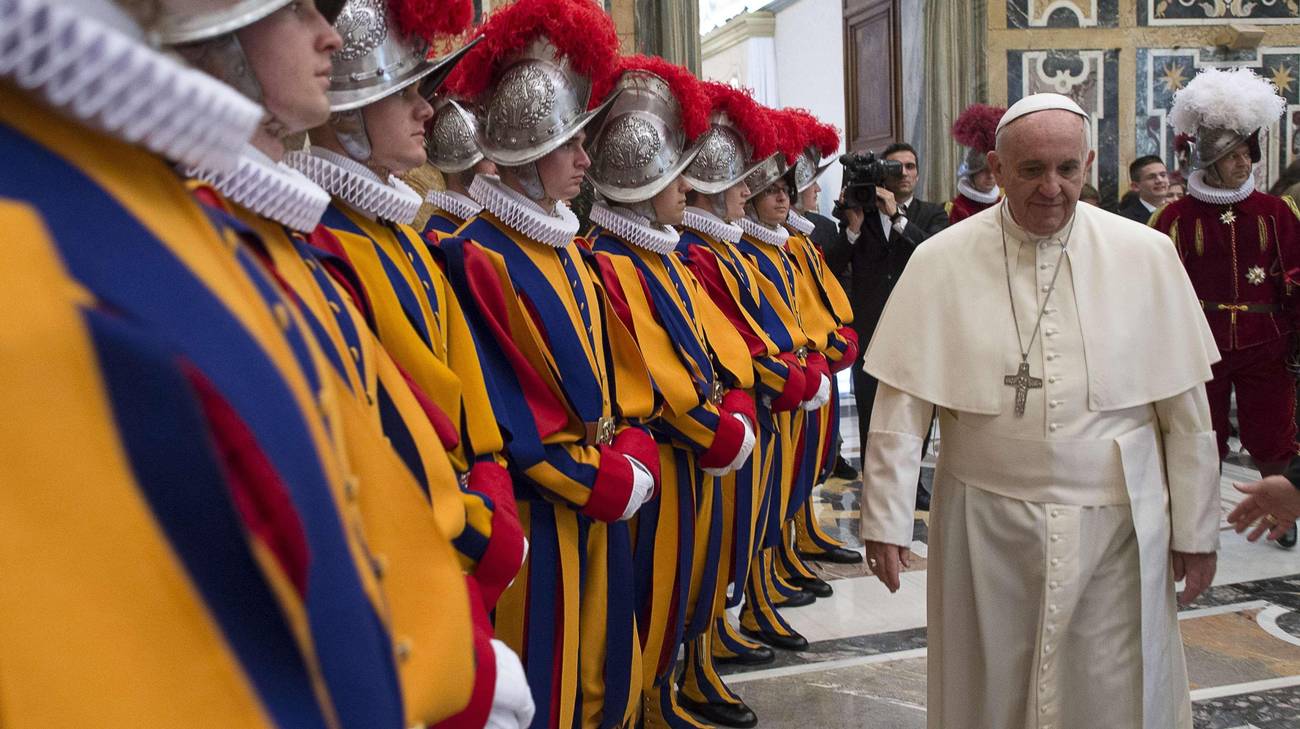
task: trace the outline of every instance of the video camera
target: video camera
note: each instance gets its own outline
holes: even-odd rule
[[[844,194],[842,208],[854,209],[863,208],[871,208],[875,206],[875,188],[890,179],[900,179],[903,175],[903,165],[899,161],[878,158],[872,150],[861,153],[850,153],[842,155],[839,159],[844,168]]]

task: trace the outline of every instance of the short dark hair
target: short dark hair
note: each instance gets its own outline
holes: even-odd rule
[[[1136,182],[1142,169],[1147,166],[1155,163],[1164,164],[1164,160],[1159,155],[1145,155],[1134,160],[1129,167],[1129,177],[1131,182]]]
[[[886,158],[895,153],[900,152],[910,152],[919,162],[919,156],[913,146],[905,142],[895,142],[887,146],[880,155],[881,159]]]

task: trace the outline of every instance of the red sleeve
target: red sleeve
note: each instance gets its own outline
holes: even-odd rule
[[[524,558],[524,534],[518,515],[511,477],[505,469],[495,462],[484,460],[474,464],[469,474],[467,489],[483,495],[492,501],[491,535],[486,549],[474,569],[473,576],[479,587],[483,608],[489,612],[494,609],[498,599],[518,573]]]

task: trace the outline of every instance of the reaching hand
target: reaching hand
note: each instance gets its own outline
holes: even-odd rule
[[[1226,517],[1239,534],[1254,526],[1247,540],[1255,542],[1266,533],[1275,540],[1282,536],[1300,516],[1300,492],[1283,476],[1274,475],[1249,484],[1234,484],[1235,488],[1247,497]]]
[[[906,547],[878,542],[867,541],[865,547],[865,553],[867,561],[869,567],[881,582],[888,588],[891,593],[897,592],[901,585],[899,576],[902,568],[910,567],[910,549]]]
[[[855,234],[860,234],[863,223],[865,219],[865,215],[862,208],[844,208],[843,211],[845,218],[847,229]]]
[[[1174,551],[1171,556],[1175,582],[1186,580],[1183,590],[1179,597],[1181,605],[1187,605],[1194,601],[1203,591],[1209,587],[1215,575],[1217,564],[1217,553],[1187,553]]]

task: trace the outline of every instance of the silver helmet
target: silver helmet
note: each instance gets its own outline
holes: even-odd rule
[[[479,130],[479,146],[487,158],[504,167],[518,167],[532,163],[564,144],[606,106],[612,103],[620,93],[616,89],[597,109],[586,111],[591,92],[591,80],[573,69],[567,59],[560,56],[548,38],[541,37],[530,42],[516,59],[502,73],[486,99],[483,123]]]
[[[745,180],[751,196],[746,200],[751,200],[756,197],[776,181],[780,180],[787,171],[788,167],[783,153],[778,151],[760,162],[746,175]]]
[[[648,71],[635,69],[623,72],[615,88],[622,93],[608,107],[586,145],[592,161],[587,174],[596,190],[607,199],[621,203],[631,203],[649,200],[674,181],[695,158],[700,146],[688,144],[684,130],[680,104],[664,79]]]
[[[698,142],[699,151],[692,163],[686,168],[684,175],[693,189],[704,195],[718,194],[737,184],[744,179],[763,162],[749,163],[752,148],[739,129],[725,112],[714,112],[710,118],[711,126]]]
[[[987,168],[987,152],[982,151],[977,148],[971,147],[965,147],[963,155],[956,174],[960,178],[969,178]]]
[[[363,107],[400,91],[417,82],[422,82],[422,95],[429,99],[457,62],[477,40],[439,58],[430,59],[431,44],[427,39],[403,33],[397,23],[389,0],[347,0],[333,25],[343,39],[343,46],[331,56],[332,70],[328,95],[332,111],[341,112]]]
[[[477,141],[479,122],[476,116],[457,101],[449,97],[442,97],[436,103],[434,116],[429,122],[426,143],[429,163],[444,173],[457,173],[470,169],[484,158]]]
[[[262,91],[235,32],[259,21],[290,4],[291,0],[162,0],[153,30],[161,45],[178,47],[182,54],[211,74],[221,79],[252,100],[261,101]],[[316,4],[322,15],[332,23],[340,11],[344,0],[322,0]]]
[[[797,158],[793,170],[794,194],[802,193],[812,185],[832,164],[833,160],[822,162],[821,156],[816,148],[809,146]]]
[[[1252,163],[1257,163],[1263,158],[1259,140],[1259,129],[1247,134],[1231,129],[1201,127],[1197,130],[1195,142],[1192,146],[1192,164],[1195,169],[1208,168],[1221,159],[1242,143],[1248,144]]]

